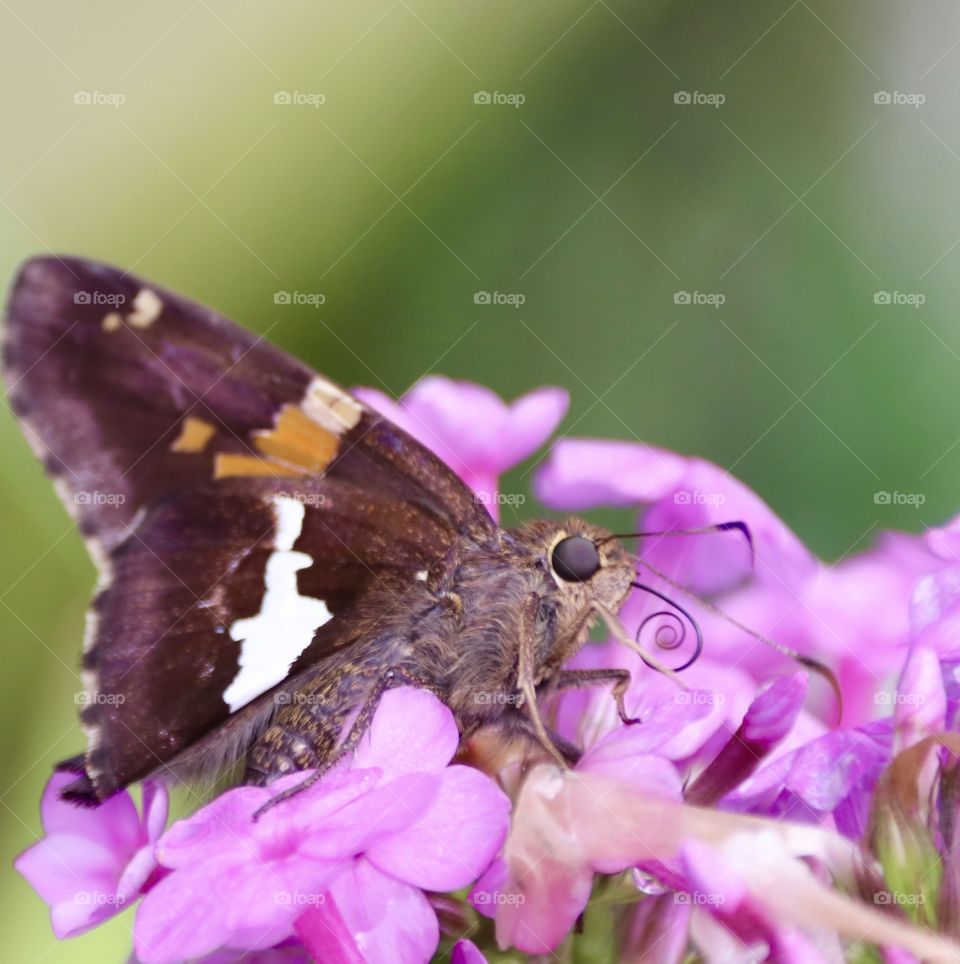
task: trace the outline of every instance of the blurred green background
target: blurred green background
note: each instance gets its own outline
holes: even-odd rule
[[[878,527],[923,528],[958,508],[960,343],[955,307],[960,249],[960,11],[952,4],[790,2],[630,3],[618,0],[494,3],[391,0],[358,4],[184,0],[161,4],[0,1],[0,273],[6,285],[23,257],[53,249],[108,260],[207,303],[290,350],[344,384],[371,383],[397,394],[429,370],[484,382],[510,398],[544,382],[565,385],[573,397],[566,432],[645,440],[715,459],[754,486],[819,553],[834,558],[864,545]],[[83,938],[58,945],[50,935],[45,907],[10,869],[10,859],[38,833],[37,800],[52,763],[82,748],[74,707],[83,614],[94,575],[79,539],[5,409],[2,418],[0,769],[4,957],[10,960],[121,960],[130,944],[130,914]],[[876,505],[877,491],[923,494],[924,505]],[[277,291],[324,295],[320,306],[274,304]],[[523,295],[522,306],[474,303],[477,291]]]

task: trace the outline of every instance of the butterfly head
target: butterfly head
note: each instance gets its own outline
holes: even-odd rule
[[[634,561],[621,544],[606,530],[575,517],[560,522],[540,520],[511,530],[510,534],[528,567],[537,571],[543,587],[544,661],[552,667],[567,658],[583,640],[586,628],[600,609],[616,612],[628,594],[635,575]]]

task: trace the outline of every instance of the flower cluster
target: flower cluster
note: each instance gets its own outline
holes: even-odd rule
[[[19,857],[16,867],[49,905],[58,938],[80,934],[137,901],[134,945],[139,961],[234,960],[255,951],[279,960],[428,961],[442,943],[457,964],[478,964],[486,948],[544,954],[597,936],[576,922],[604,914],[607,958],[682,961],[692,949],[713,960],[831,961],[868,944],[883,948],[890,960],[957,960],[960,850],[955,850],[960,789],[960,520],[922,535],[886,534],[868,551],[832,565],[817,559],[757,495],[713,464],[635,443],[563,438],[535,470],[533,491],[548,509],[578,512],[608,505],[635,510],[644,537],[637,544],[639,588],[619,614],[626,629],[651,648],[691,644],[683,629],[696,619],[707,641],[703,656],[676,680],[649,668],[616,639],[581,648],[570,668],[630,670],[625,708],[640,724],[624,725],[607,690],[573,690],[553,695],[547,709],[557,732],[586,751],[572,770],[545,763],[490,774],[453,762],[460,740],[451,714],[432,694],[407,688],[387,692],[356,754],[278,808],[263,807],[303,773],[262,788],[236,787],[164,831],[168,804],[162,785],[144,783],[140,810],[125,793],[94,810],[76,810],[56,796],[68,777],[55,774],[41,803],[45,837]],[[554,431],[566,412],[567,393],[547,387],[507,405],[485,388],[431,376],[397,403],[372,389],[357,394],[433,449],[468,483],[495,517],[502,504],[499,475],[533,454]],[[830,689],[804,668],[814,660],[834,669],[844,701],[842,724]],[[763,638],[784,643],[804,657],[802,667]],[[685,590],[683,608],[668,613],[663,600]]]

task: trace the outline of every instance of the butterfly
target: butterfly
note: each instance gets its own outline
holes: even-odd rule
[[[571,687],[610,685],[624,721],[628,670],[564,670],[598,616],[611,621],[635,581],[635,563],[615,536],[578,518],[501,528],[463,482],[421,443],[307,366],[206,308],[110,266],[76,258],[40,257],[22,267],[9,300],[4,358],[11,405],[86,541],[99,573],[82,656],[84,753],[62,765],[76,774],[64,798],[92,806],[147,776],[210,774],[243,759],[246,782],[260,784],[301,769],[321,773],[359,743],[385,690],[402,684],[428,688],[452,710],[463,739],[476,747],[524,746],[568,764],[581,752],[548,727],[538,705],[547,693]]]

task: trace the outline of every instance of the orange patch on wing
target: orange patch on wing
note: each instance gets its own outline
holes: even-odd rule
[[[180,435],[170,444],[170,451],[178,453],[201,453],[215,432],[215,426],[200,418],[193,416],[187,416],[183,421]]]
[[[253,445],[263,456],[228,453],[218,453],[215,460],[214,479],[234,476],[262,476],[291,477],[317,475],[323,472],[337,453],[340,441],[336,435],[321,426],[296,406],[288,404],[281,409],[273,428],[254,433]]]

